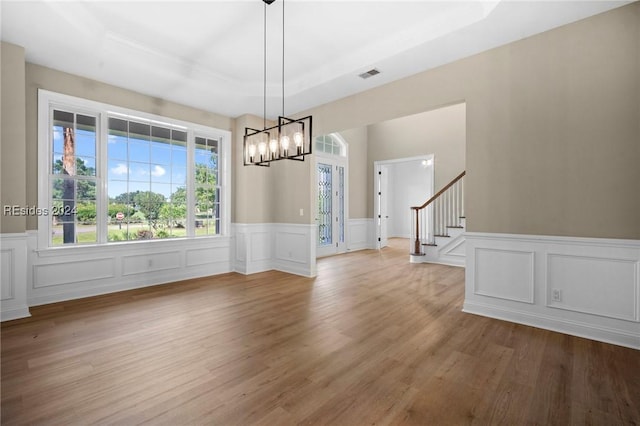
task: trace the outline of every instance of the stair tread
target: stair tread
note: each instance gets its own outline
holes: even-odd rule
[[[455,226],[451,225],[453,226],[447,226],[447,228],[452,228],[461,229],[465,228],[462,226]]]
[[[420,245],[427,246],[437,247],[437,244],[433,243],[423,243]]]
[[[451,237],[448,235],[434,235],[434,237],[438,237],[449,238]]]

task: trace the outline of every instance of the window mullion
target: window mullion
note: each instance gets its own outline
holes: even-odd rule
[[[108,171],[107,167],[108,127],[108,119],[107,114],[101,113],[98,116],[99,128],[97,134],[97,154],[96,165],[97,169],[96,174],[96,221],[97,243],[102,244],[107,243],[108,225],[108,206],[107,175]]]
[[[187,189],[186,193],[187,213],[187,224],[186,228],[188,237],[195,237],[195,195],[196,191],[195,172],[195,133],[193,129],[189,129],[187,133]]]

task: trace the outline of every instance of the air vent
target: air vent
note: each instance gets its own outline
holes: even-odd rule
[[[380,74],[380,71],[374,68],[375,69],[372,69],[359,75],[360,78],[365,79],[372,77],[378,74]]]

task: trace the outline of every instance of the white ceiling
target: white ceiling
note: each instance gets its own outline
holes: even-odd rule
[[[25,47],[27,61],[231,117],[248,113],[263,116],[263,34],[264,4],[261,0],[209,1],[25,1],[1,0],[0,4],[2,40]],[[516,1],[512,0],[494,1],[337,1],[285,0],[285,63],[286,115],[316,106],[504,44],[629,3],[625,1]],[[282,113],[282,0],[267,7],[267,116],[274,117]],[[365,81],[357,75],[375,67],[382,73]]]

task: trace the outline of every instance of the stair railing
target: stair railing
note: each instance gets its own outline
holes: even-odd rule
[[[414,212],[415,220],[412,226],[413,228],[412,233],[415,237],[413,244],[413,255],[423,255],[424,251],[422,248],[423,244],[430,245],[435,245],[435,236],[448,236],[448,227],[460,227],[460,219],[464,217],[464,177],[467,171],[464,171],[456,177],[433,196],[420,206],[416,206],[409,208]]]

